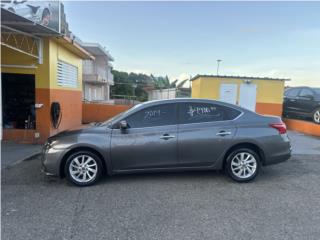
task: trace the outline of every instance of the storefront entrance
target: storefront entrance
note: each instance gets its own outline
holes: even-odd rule
[[[2,85],[2,97],[3,125],[3,129],[36,129],[35,103],[35,75],[29,74],[23,74],[1,73]]]

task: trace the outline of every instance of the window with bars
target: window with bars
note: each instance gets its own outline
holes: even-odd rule
[[[59,86],[66,87],[77,88],[78,84],[78,68],[75,66],[60,60],[58,60],[57,71],[57,82]]]

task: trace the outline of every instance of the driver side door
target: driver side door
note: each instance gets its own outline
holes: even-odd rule
[[[113,171],[126,171],[174,167],[178,165],[177,150],[177,106],[174,102],[169,104],[164,104],[156,105],[144,108],[121,120],[126,120],[128,127],[127,129],[114,128],[112,131],[111,142],[111,158],[113,169]]]

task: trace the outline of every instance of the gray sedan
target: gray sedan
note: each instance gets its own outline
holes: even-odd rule
[[[80,186],[86,186],[96,183],[104,172],[109,175],[145,172],[223,169],[234,180],[240,182],[247,182],[254,179],[262,166],[278,163],[289,159],[291,154],[290,142],[286,133],[286,127],[279,117],[263,116],[237,106],[212,100],[196,99],[176,99],[148,102],[137,105],[129,110],[105,122],[96,124],[89,128],[64,132],[49,138],[43,149],[42,161],[44,173],[65,177],[71,182]]]

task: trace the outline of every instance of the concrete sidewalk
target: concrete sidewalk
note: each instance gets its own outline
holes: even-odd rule
[[[1,145],[1,169],[6,168],[12,165],[14,165],[24,160],[32,157],[41,153],[42,145],[21,144],[10,142],[2,142]]]

